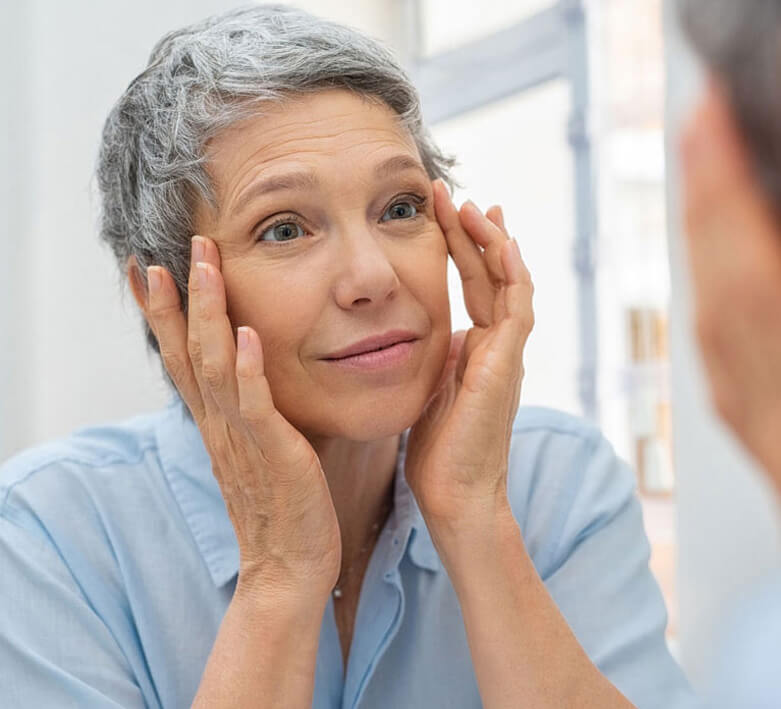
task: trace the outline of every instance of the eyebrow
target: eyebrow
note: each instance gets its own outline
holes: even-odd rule
[[[231,216],[236,216],[253,200],[270,193],[291,190],[302,190],[315,189],[319,186],[320,182],[316,175],[310,172],[302,172],[301,171],[275,175],[255,183],[244,192],[231,210]],[[404,171],[415,170],[421,173],[428,180],[428,176],[421,163],[410,155],[400,154],[388,158],[375,166],[373,173],[376,179],[385,178]]]

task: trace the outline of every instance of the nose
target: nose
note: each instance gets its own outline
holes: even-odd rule
[[[358,233],[354,231],[340,239],[339,250],[339,264],[338,275],[334,285],[336,302],[344,309],[363,308],[380,305],[393,298],[400,287],[398,276],[383,246],[382,238],[376,238],[370,231],[363,229]]]

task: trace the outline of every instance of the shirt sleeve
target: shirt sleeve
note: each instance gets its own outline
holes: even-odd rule
[[[53,707],[63,709],[144,708],[145,703],[128,662],[112,633],[90,605],[51,541],[7,517],[0,516],[0,667],[0,694],[3,706],[24,708]]]
[[[546,502],[559,513],[553,515],[548,527],[554,540],[540,572],[546,586],[584,649],[603,674],[639,709],[681,709],[700,706],[683,673],[670,654],[665,639],[667,613],[660,590],[649,568],[650,546],[644,531],[641,506],[635,494],[635,478],[631,469],[617,457],[608,441],[596,429],[592,435],[569,438],[557,455],[548,456],[549,465],[565,473],[543,470],[554,479],[547,488],[550,499]]]

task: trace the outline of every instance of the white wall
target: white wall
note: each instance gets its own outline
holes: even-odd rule
[[[680,639],[682,661],[695,685],[701,685],[712,652],[715,637],[732,600],[756,578],[781,563],[778,509],[773,502],[770,488],[734,440],[717,421],[711,411],[699,356],[692,338],[689,287],[681,225],[676,139],[681,123],[698,92],[700,77],[698,68],[682,41],[676,25],[673,0],[666,0],[666,56],[668,85],[667,134],[670,246],[672,281],[671,343],[675,462],[678,478],[678,504]]]
[[[28,98],[27,75],[30,55],[27,10],[27,6],[20,2],[0,3],[0,76],[3,88],[3,99],[0,105],[0,370],[0,460],[12,442],[24,439],[31,423],[32,405],[30,394],[32,373],[26,365],[32,341],[28,327],[25,323],[31,287],[21,266],[29,261],[30,241],[29,234],[30,210],[26,197],[29,187],[31,168],[28,160],[31,137],[26,128]]]
[[[98,243],[91,179],[102,124],[111,106],[132,78],[142,70],[151,47],[166,31],[239,4],[228,0],[131,0],[101,3],[93,0],[32,0],[0,3],[0,77],[4,91],[0,146],[0,248],[0,461],[21,448],[66,433],[79,426],[118,418],[161,407],[169,397],[155,359],[146,357],[140,315],[129,291],[124,305],[120,302],[116,269],[111,252]],[[301,0],[292,4],[358,27],[379,38],[396,43],[400,37],[393,0]]]

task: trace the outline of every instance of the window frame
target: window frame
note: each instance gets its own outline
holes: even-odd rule
[[[579,346],[577,388],[582,414],[595,422],[599,415],[597,396],[598,359],[598,331],[596,277],[597,229],[596,190],[593,166],[591,133],[588,124],[590,97],[587,18],[583,0],[559,0],[550,7],[499,31],[451,50],[424,57],[422,50],[422,0],[404,0],[402,10],[405,30],[406,59],[412,78],[420,93],[427,124],[434,125],[509,96],[518,94],[554,80],[566,80],[570,87],[570,112],[566,138],[572,151],[574,164],[575,219],[572,249],[572,267],[576,278]]]

